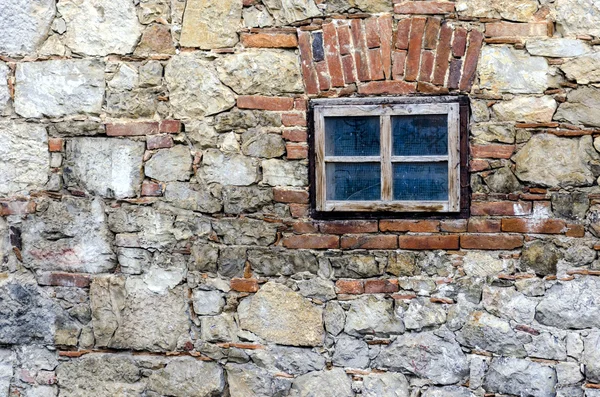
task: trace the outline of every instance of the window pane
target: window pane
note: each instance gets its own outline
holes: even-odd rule
[[[437,155],[448,155],[448,125],[447,114],[441,115],[422,115],[396,116],[392,117],[392,131],[393,155],[400,156]]]
[[[393,164],[393,200],[411,201],[415,200],[420,201],[444,201],[448,200],[448,162],[441,162],[437,163],[397,163]]]
[[[380,163],[326,163],[327,193],[327,200],[341,200],[352,201],[379,200],[381,196],[381,188]]]
[[[380,156],[380,122],[379,117],[327,117],[325,120],[325,150],[327,156]]]

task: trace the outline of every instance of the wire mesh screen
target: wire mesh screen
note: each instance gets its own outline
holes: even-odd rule
[[[325,118],[325,152],[327,156],[380,156],[380,122],[379,117],[364,117],[329,117]]]
[[[438,163],[397,163],[393,164],[393,196],[394,200],[410,201],[443,201],[448,200],[448,162],[440,162]]]
[[[442,155],[448,154],[448,125],[447,114],[441,115],[424,115],[396,116],[392,117],[392,140],[393,150],[392,155],[399,156]]]
[[[381,196],[381,176],[379,163],[327,163],[326,168],[327,192],[327,200],[364,201],[379,200]]]

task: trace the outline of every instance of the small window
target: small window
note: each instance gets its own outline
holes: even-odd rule
[[[407,103],[408,98],[393,100],[368,101],[358,99],[316,100],[312,103],[314,119],[314,197],[316,211],[367,212],[453,213],[461,211],[460,106],[458,100],[445,98],[435,103],[423,99]]]

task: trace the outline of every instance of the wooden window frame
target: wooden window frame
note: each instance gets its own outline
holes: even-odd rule
[[[461,97],[389,97],[380,98],[315,99],[311,101],[309,110],[310,136],[311,149],[310,154],[313,215],[321,215],[341,214],[351,215],[394,214],[406,217],[465,215],[468,211],[468,186],[466,170],[467,148],[467,131],[468,99]],[[391,117],[397,115],[417,115],[420,114],[448,114],[448,156],[392,156],[392,138]],[[449,197],[447,201],[392,201],[392,164],[399,162],[414,163],[424,161],[448,161]],[[325,117],[341,117],[344,116],[378,116],[380,120],[380,156],[325,156],[325,136],[324,121]],[[337,161],[346,162],[381,162],[382,200],[372,201],[334,201],[326,199],[326,184],[325,163]]]

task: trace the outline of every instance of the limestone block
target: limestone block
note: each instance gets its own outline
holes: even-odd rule
[[[555,116],[555,120],[563,120],[573,124],[582,124],[588,126],[600,127],[600,116],[596,110],[600,105],[600,89],[592,87],[583,87],[571,91],[567,96],[567,102],[561,104],[558,109]]]
[[[208,49],[228,47],[233,47],[238,41],[238,37],[237,32],[240,28],[242,13],[242,0],[222,0],[218,1],[204,0],[188,0],[186,6],[183,21],[180,43],[182,47],[197,47],[203,49]]]
[[[185,146],[181,145],[177,145],[171,148],[158,150],[151,159],[146,162],[144,167],[145,175],[149,177],[163,182],[180,181],[186,181],[190,179],[192,164],[192,158],[189,149]]]
[[[382,396],[405,397],[410,397],[409,388],[409,384],[405,376],[400,373],[371,373],[363,377],[363,384],[362,397],[378,397]]]
[[[600,36],[600,3],[596,0],[557,0],[553,9],[552,15],[557,22],[558,31],[567,36],[574,36],[578,34],[583,34],[595,36]]]
[[[393,5],[389,1],[385,0],[348,0],[349,7],[353,7],[357,8],[366,13],[374,13],[393,12]]]
[[[256,182],[258,178],[258,161],[252,158],[236,154],[224,154],[220,151],[215,149],[209,149],[204,152],[202,160],[202,166],[198,170],[198,177],[209,183],[218,183],[224,185],[238,185],[243,186],[250,185]]]
[[[272,186],[304,186],[308,185],[308,173],[307,166],[300,162],[296,162],[274,159],[270,159],[262,161],[263,175],[263,183]]]
[[[582,56],[569,60],[559,67],[561,68],[569,80],[574,80],[579,84],[586,84],[598,82],[600,81],[600,52]]]
[[[467,322],[457,336],[457,340],[462,344],[474,349],[485,350],[500,354],[521,357],[525,357],[526,353],[523,344],[517,337],[517,335],[508,322],[499,318],[482,311],[476,311],[470,315]]]
[[[456,9],[460,16],[483,18],[500,18],[514,21],[529,22],[539,7],[537,0],[501,0],[497,1],[491,0],[459,0],[456,5]]]
[[[10,99],[10,92],[8,84],[8,79],[9,71],[8,66],[4,63],[0,61],[0,114],[4,113]]]
[[[231,397],[251,397],[274,396],[287,396],[292,380],[275,377],[274,374],[265,369],[251,363],[241,364],[230,364],[226,365],[227,376],[227,380]]]
[[[465,387],[455,386],[448,386],[446,387],[430,387],[425,393],[422,397],[474,397],[477,396]]]
[[[536,56],[555,57],[560,58],[577,57],[588,53],[592,50],[588,44],[581,40],[566,38],[534,38],[526,41],[526,50],[532,55]]]
[[[316,5],[314,0],[265,0],[264,3],[267,8],[275,18],[278,24],[286,25],[290,23],[302,20],[321,15],[319,10]]]
[[[370,295],[352,301],[350,308],[346,314],[345,332],[351,335],[357,336],[361,336],[365,334],[374,334],[384,336],[403,333],[405,329],[403,321],[395,312],[393,306],[393,302],[376,296]]]
[[[185,209],[202,212],[211,213],[219,212],[222,207],[221,200],[214,190],[207,186],[178,182],[167,183],[167,185],[164,196],[167,201],[171,202],[174,206]]]
[[[315,371],[298,377],[293,381],[290,397],[305,397],[318,395],[320,397],[350,397],[354,396],[352,389],[352,381],[342,368],[333,367],[333,369],[325,371]]]
[[[512,288],[505,288],[485,286],[483,289],[483,295],[482,302],[485,309],[492,314],[501,317],[513,320],[522,324],[531,324],[534,319],[536,302],[526,297]]]
[[[526,395],[534,397],[548,397],[555,396],[555,388],[557,381],[555,370],[551,367],[527,360],[500,357],[492,360],[484,382],[484,387],[486,391],[495,392],[506,394]]]
[[[35,51],[47,36],[56,12],[55,0],[3,0],[0,4],[0,53],[12,56],[29,54]]]
[[[225,386],[225,381],[223,369],[216,362],[206,362],[198,360],[192,357],[183,357],[175,359],[170,362],[163,368],[153,373],[148,380],[148,389],[160,395],[166,395],[176,397],[206,397],[215,396],[221,394]]]
[[[526,122],[538,122],[542,123],[551,122],[557,107],[556,101],[550,96],[544,96],[540,97],[516,97],[510,100],[497,103],[492,109],[496,117],[499,121]]]

